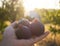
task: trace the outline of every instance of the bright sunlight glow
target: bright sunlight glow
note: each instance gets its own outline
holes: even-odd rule
[[[34,8],[38,8],[42,9],[40,8],[51,9],[59,9],[59,0],[23,0],[24,4],[23,4],[25,8],[26,11],[34,10]]]
[[[0,6],[1,8],[2,4],[0,1]]]

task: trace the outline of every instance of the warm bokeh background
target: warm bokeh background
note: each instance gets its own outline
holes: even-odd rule
[[[29,15],[28,12],[25,12],[30,10],[32,10],[37,13],[40,18],[40,20],[44,25],[45,26],[45,31],[50,31],[50,34],[47,37],[41,41],[35,44],[35,46],[60,46],[60,9],[59,6],[60,6],[59,2],[60,3],[59,0],[57,1],[55,0],[55,2],[51,0],[51,1],[48,1],[46,0],[46,2],[44,3],[44,1],[42,1],[42,3],[40,5],[39,4],[37,4],[38,3],[37,0],[36,1],[35,3],[33,3],[34,1],[31,0],[30,2],[31,4],[35,4],[36,3],[37,4],[36,6],[35,5],[33,5],[34,7],[33,7],[31,5],[30,6],[26,4],[29,4],[27,0],[25,0],[23,1],[23,0],[0,0],[0,41],[2,41],[3,40],[3,32],[4,32],[5,27],[6,27],[9,25],[13,22],[17,20],[20,20],[21,18],[27,18],[27,19],[32,20],[33,18]],[[41,6],[41,10],[40,7],[39,8],[37,8],[37,5],[39,6]],[[51,5],[49,4],[49,5],[47,5],[49,2],[52,3]],[[44,8],[41,5],[45,6],[46,5],[46,7]],[[48,2],[47,4],[45,4],[45,3]],[[24,7],[24,5],[27,7]],[[31,3],[31,1],[33,2]],[[54,5],[55,7],[53,7]],[[49,7],[51,7],[50,9]],[[26,1],[24,2],[24,1]],[[26,3],[24,4],[24,3]],[[54,4],[52,5],[52,4]],[[48,6],[50,6],[48,7]],[[57,2],[57,3],[56,2]],[[56,4],[55,3],[56,3]],[[44,5],[45,4],[45,5]],[[34,10],[33,9],[34,9]],[[26,13],[26,14],[25,14]]]

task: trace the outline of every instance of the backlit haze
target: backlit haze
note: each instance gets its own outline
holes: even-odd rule
[[[30,11],[32,11],[36,8],[43,9],[41,8],[48,9],[59,9],[59,0],[23,0],[23,4],[25,9],[25,15],[31,13]],[[33,12],[34,13],[29,16],[35,15],[33,16],[38,16],[33,14],[36,14]]]
[[[39,8],[42,9],[40,8],[51,9],[59,9],[59,0],[23,0],[25,9],[27,11],[34,10],[34,8]]]
[[[23,0],[23,4],[25,9],[25,14],[26,14],[31,11],[34,10],[35,8],[39,8],[39,9],[45,8],[45,9],[59,9],[59,0]],[[0,7],[3,4],[0,2]],[[1,0],[0,0],[1,1]]]

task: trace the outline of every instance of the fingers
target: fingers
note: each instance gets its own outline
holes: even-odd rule
[[[38,37],[30,39],[30,41],[32,45],[37,42],[40,41],[46,37],[49,33],[48,31],[46,32],[42,35]]]
[[[35,43],[45,38],[49,33],[50,32],[45,32],[44,34],[39,37],[37,37],[34,39],[34,43]]]

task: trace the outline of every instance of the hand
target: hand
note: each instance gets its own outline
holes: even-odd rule
[[[13,27],[18,23],[15,22],[13,23],[5,29],[3,36],[3,38],[2,45],[0,46],[31,46],[35,43],[39,41],[40,41],[46,37],[49,33],[48,31],[46,32],[42,35],[38,37],[34,38],[26,39],[22,39],[20,40],[16,39],[15,32],[14,28]]]

